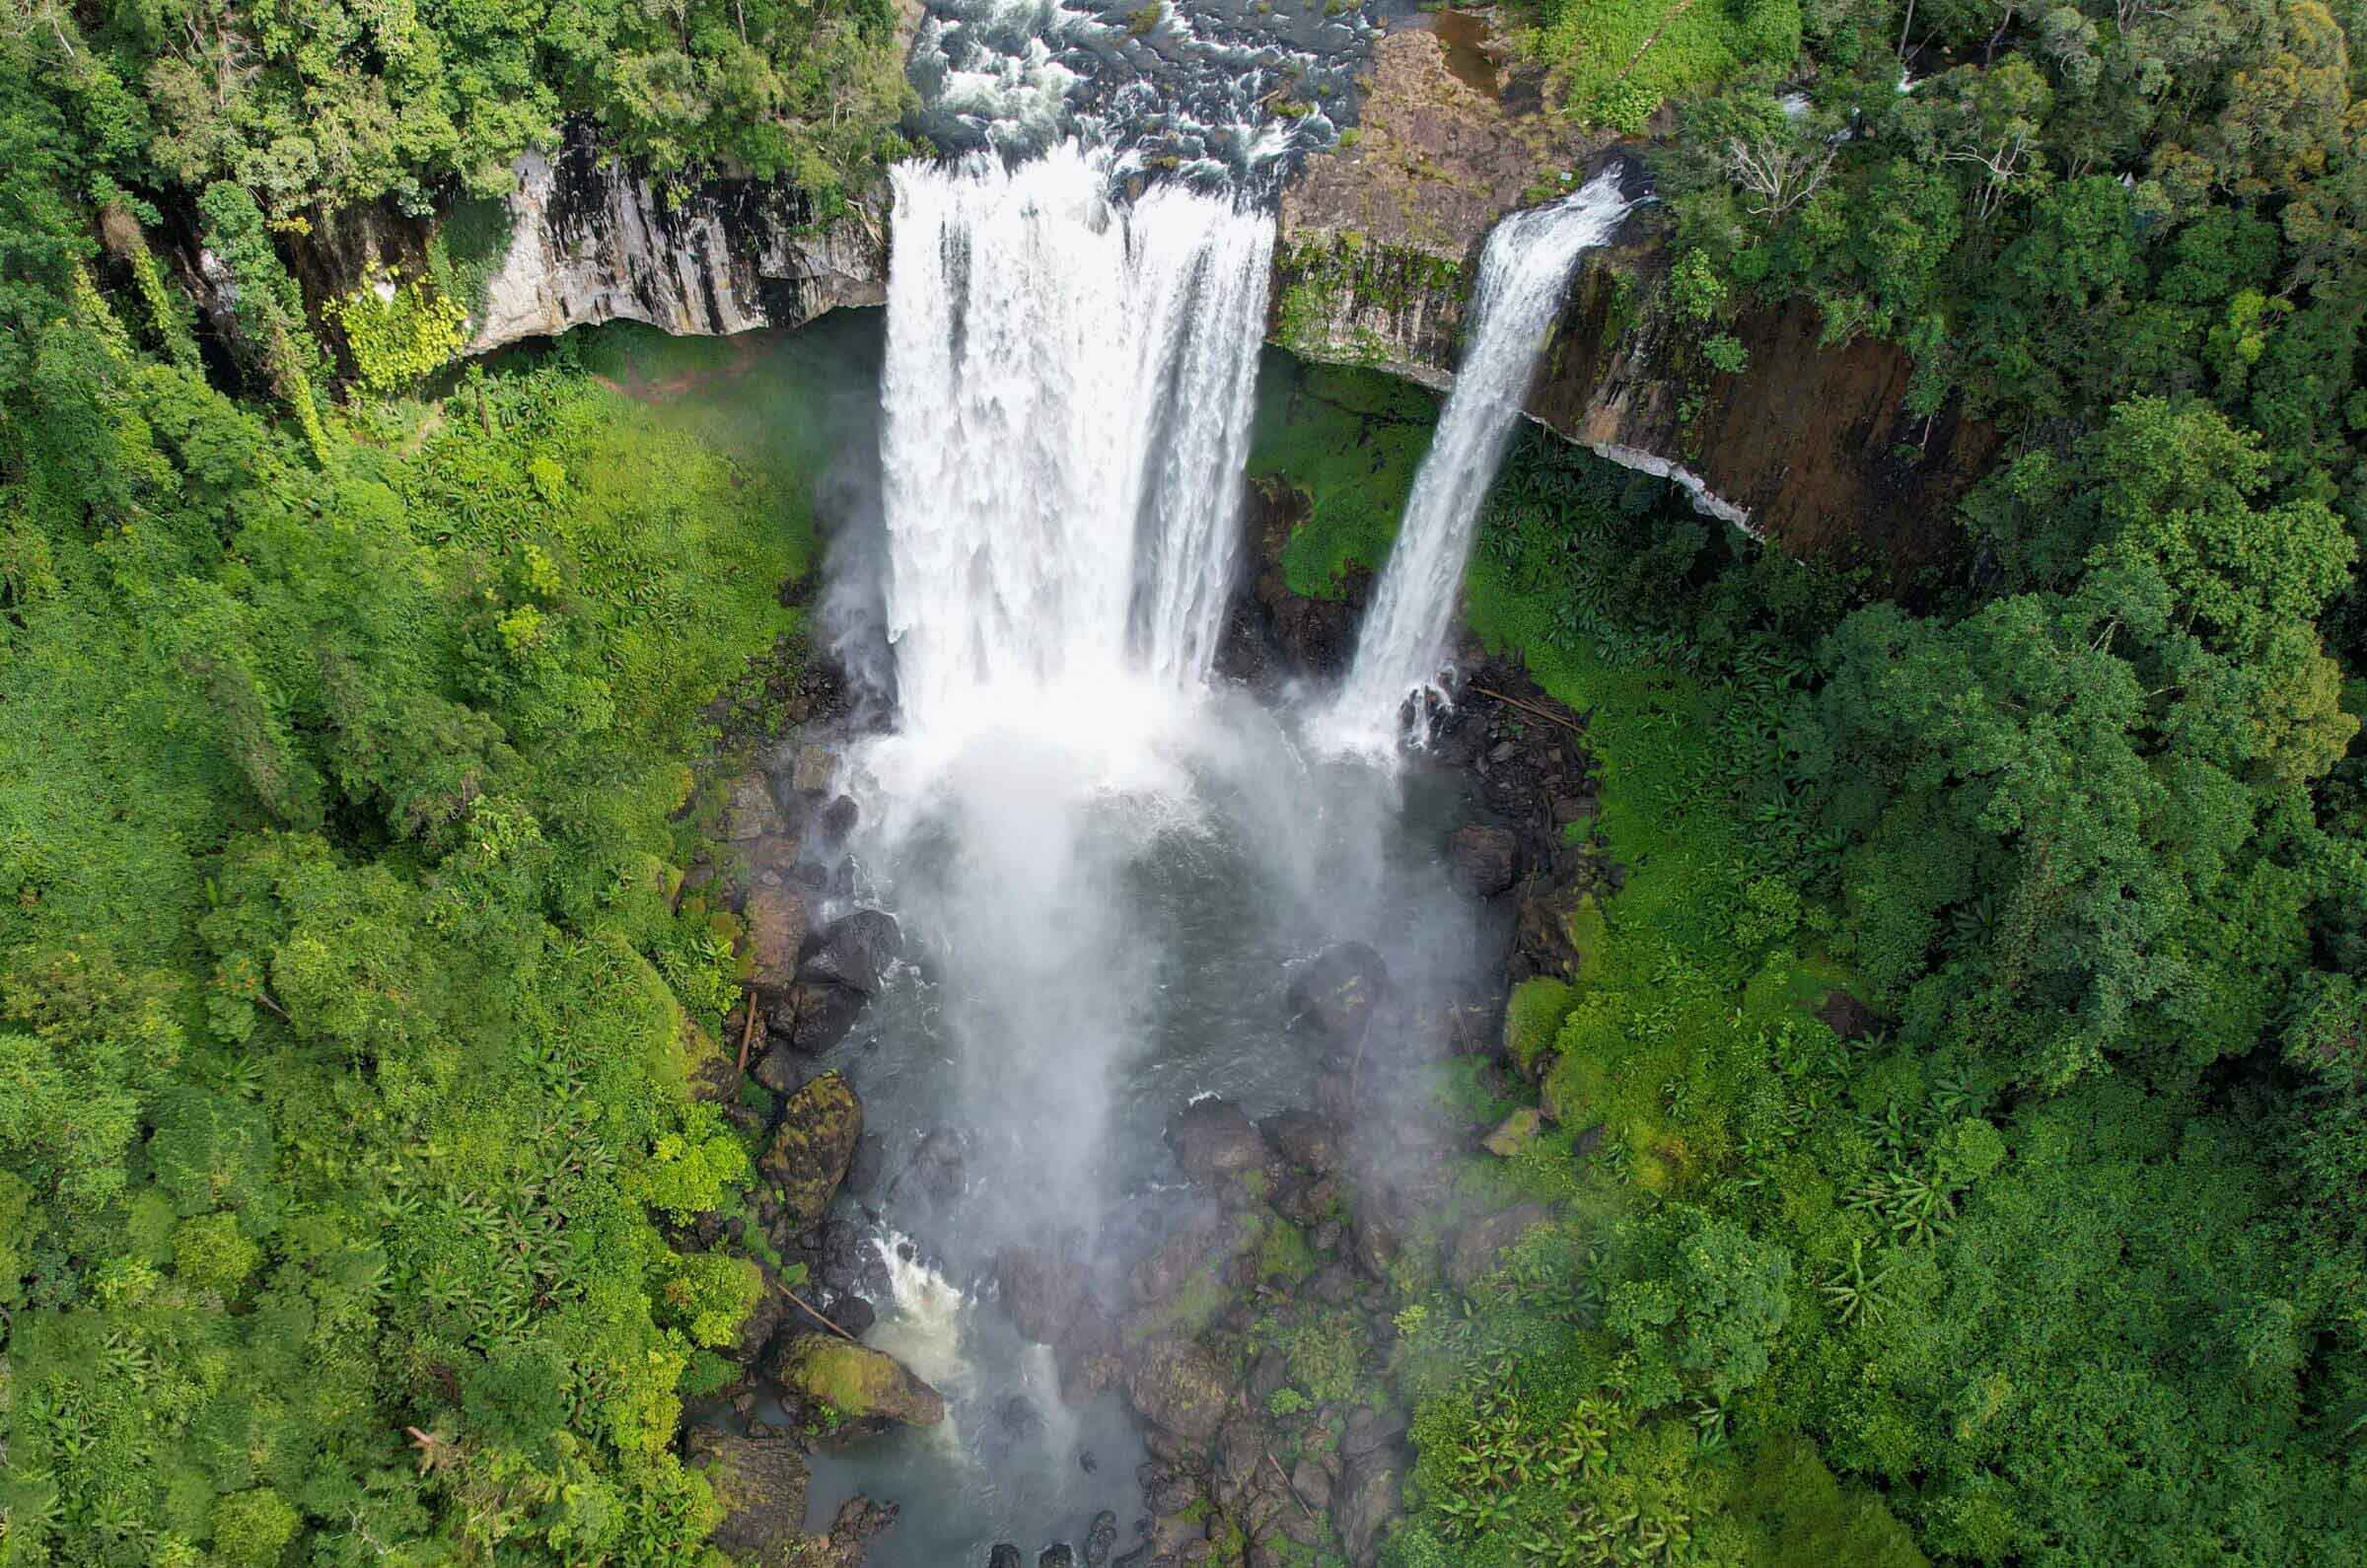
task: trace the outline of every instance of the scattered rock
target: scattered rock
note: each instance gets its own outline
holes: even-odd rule
[[[966,1163],[963,1138],[956,1130],[938,1127],[924,1135],[891,1191],[891,1196],[908,1185],[917,1189],[941,1206],[959,1199],[966,1187]]]
[[[1070,1324],[1054,1348],[1062,1397],[1072,1405],[1085,1402],[1111,1387],[1119,1376],[1121,1340],[1117,1325],[1093,1294],[1087,1293]]]
[[[1105,1510],[1094,1517],[1088,1529],[1083,1552],[1086,1568],[1107,1568],[1116,1539],[1117,1522],[1114,1512]]]
[[[1134,1408],[1156,1427],[1187,1440],[1203,1442],[1214,1436],[1223,1421],[1231,1396],[1230,1377],[1223,1362],[1211,1351],[1188,1339],[1162,1335],[1137,1347],[1126,1368],[1126,1390]]]
[[[752,891],[746,902],[744,916],[751,982],[763,991],[776,993],[789,987],[797,977],[799,952],[808,935],[810,914],[804,894],[788,887],[762,886]]]
[[[820,1400],[857,1421],[894,1422],[932,1428],[944,1419],[945,1405],[938,1391],[886,1353],[819,1331],[794,1333],[766,1362],[765,1373],[788,1391]]]
[[[1497,1266],[1499,1254],[1537,1225],[1549,1221],[1551,1212],[1542,1204],[1527,1203],[1470,1222],[1459,1232],[1448,1250],[1444,1268],[1449,1280],[1467,1293]]]
[[[1321,1115],[1302,1109],[1289,1109],[1268,1117],[1257,1124],[1266,1141],[1280,1158],[1319,1176],[1331,1174],[1340,1168],[1340,1142],[1336,1125]]]
[[[1302,1458],[1293,1467],[1290,1476],[1292,1490],[1308,1507],[1320,1513],[1329,1510],[1333,1484],[1330,1473],[1310,1458]]]
[[[1352,1457],[1376,1453],[1395,1444],[1407,1432],[1407,1421],[1394,1407],[1360,1404],[1350,1411],[1344,1424],[1340,1445],[1342,1456]]]
[[[880,1502],[858,1495],[841,1505],[826,1537],[806,1537],[803,1554],[793,1557],[799,1568],[863,1568],[869,1541],[894,1524],[900,1510],[897,1504]]]
[[[1305,1021],[1332,1041],[1351,1042],[1360,1039],[1387,988],[1387,966],[1377,952],[1365,943],[1347,942],[1331,945],[1299,968],[1288,989],[1288,1004],[1294,1021]]]
[[[684,1435],[688,1465],[704,1472],[726,1516],[709,1538],[726,1552],[752,1555],[802,1531],[811,1471],[802,1445],[784,1433],[742,1436],[707,1427],[691,1426]]]
[[[808,1230],[824,1217],[845,1175],[862,1132],[862,1105],[843,1074],[831,1072],[801,1087],[785,1103],[780,1125],[759,1164],[760,1176],[778,1192],[778,1199],[796,1231]]]
[[[814,937],[796,977],[807,983],[835,985],[868,997],[878,994],[886,966],[901,953],[901,931],[894,917],[878,909],[858,909],[834,922]]]
[[[728,787],[724,813],[723,837],[734,842],[753,840],[764,834],[779,832],[784,826],[765,781],[751,773],[733,780]]]
[[[818,744],[808,743],[799,748],[792,767],[791,788],[801,794],[827,791],[836,770],[836,760],[828,748]]]
[[[1212,1206],[1198,1208],[1133,1266],[1128,1275],[1128,1289],[1136,1303],[1147,1304],[1163,1301],[1184,1286],[1214,1250],[1224,1230],[1221,1215]]]
[[[1449,839],[1449,859],[1455,881],[1468,891],[1482,897],[1493,896],[1510,889],[1516,879],[1520,848],[1518,836],[1508,829],[1475,823],[1456,830]]]
[[[1523,1106],[1517,1108],[1481,1140],[1481,1146],[1487,1153],[1508,1160],[1537,1136],[1543,1118],[1536,1107]]]
[[[1254,1123],[1238,1105],[1216,1098],[1197,1100],[1170,1119],[1165,1137],[1186,1178],[1206,1184],[1263,1164],[1264,1148]]]
[[[1383,1530],[1400,1511],[1401,1469],[1394,1457],[1383,1452],[1350,1457],[1345,1468],[1332,1516],[1351,1563],[1366,1568],[1377,1560],[1377,1549]]]
[[[1037,1568],[1075,1568],[1076,1558],[1073,1549],[1065,1543],[1058,1543],[1044,1549],[1039,1556]]]

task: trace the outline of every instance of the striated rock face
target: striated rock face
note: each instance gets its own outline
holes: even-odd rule
[[[677,334],[723,334],[767,326],[795,326],[840,306],[884,304],[887,251],[884,192],[865,195],[848,214],[816,229],[809,197],[784,181],[708,179],[672,198],[629,165],[605,164],[590,134],[572,132],[554,158],[529,152],[514,163],[520,186],[508,201],[514,225],[508,251],[490,278],[473,323],[470,352],[616,319],[639,321]]]

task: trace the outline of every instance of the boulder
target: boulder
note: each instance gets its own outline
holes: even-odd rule
[[[765,1014],[768,1030],[788,1041],[795,1050],[808,1055],[819,1055],[839,1043],[852,1029],[868,1000],[865,993],[831,983],[799,981]]]
[[[751,982],[762,992],[777,993],[786,990],[797,978],[800,952],[809,933],[810,913],[806,897],[794,888],[774,885],[757,887],[749,893],[744,910],[746,952]]]
[[[1121,1338],[1117,1325],[1096,1298],[1089,1293],[1054,1348],[1062,1397],[1072,1405],[1083,1404],[1115,1383],[1121,1369]]]
[[[1318,1513],[1327,1511],[1330,1505],[1333,1483],[1330,1473],[1311,1458],[1301,1458],[1290,1473],[1291,1488],[1298,1498]]]
[[[1341,1167],[1338,1127],[1326,1117],[1304,1109],[1288,1109],[1265,1118],[1257,1124],[1267,1143],[1281,1159],[1320,1176],[1331,1174]]]
[[[1114,1546],[1117,1533],[1117,1520],[1113,1511],[1105,1510],[1095,1516],[1088,1528],[1083,1550],[1086,1568],[1107,1568]]]
[[[808,743],[798,748],[792,767],[790,787],[799,794],[826,791],[834,776],[836,768],[835,758],[827,748],[818,744]]]
[[[1456,830],[1449,838],[1448,855],[1454,881],[1466,891],[1479,897],[1493,896],[1511,889],[1517,877],[1520,849],[1518,835],[1505,828],[1473,823]]]
[[[901,931],[894,917],[878,909],[859,909],[835,921],[815,936],[799,968],[798,978],[806,983],[835,985],[868,997],[878,994],[886,967],[901,953]]]
[[[1195,1101],[1168,1120],[1165,1137],[1186,1178],[1209,1184],[1262,1164],[1265,1150],[1255,1126],[1238,1105],[1220,1099],[1208,1098]]]
[[[1387,969],[1378,952],[1363,943],[1347,942],[1331,945],[1297,969],[1288,988],[1288,1004],[1293,1021],[1306,1023],[1334,1042],[1359,1041],[1387,988]]]
[[[819,1330],[794,1333],[766,1359],[764,1373],[789,1392],[825,1403],[853,1420],[878,1423],[893,1422],[931,1428],[943,1420],[946,1406],[939,1392],[887,1353]]]
[[[1536,1107],[1522,1106],[1513,1111],[1480,1141],[1483,1151],[1500,1158],[1511,1158],[1538,1135],[1542,1117]]]
[[[1079,1272],[1068,1260],[1041,1247],[1015,1243],[998,1250],[995,1260],[995,1276],[1002,1305],[1023,1336],[1036,1343],[1057,1344],[1070,1326],[1084,1299],[1085,1288]]]
[[[725,1515],[709,1538],[727,1553],[753,1555],[776,1541],[793,1537],[802,1530],[811,1473],[803,1446],[785,1433],[745,1436],[693,1425],[684,1434],[688,1466],[704,1473]]]
[[[783,1044],[773,1044],[760,1054],[752,1068],[752,1076],[763,1087],[775,1094],[785,1096],[794,1094],[806,1079],[803,1058]]]
[[[1392,1453],[1378,1452],[1348,1458],[1332,1515],[1347,1555],[1356,1568],[1369,1568],[1376,1562],[1382,1532],[1400,1511],[1401,1466]]]
[[[1193,1212],[1128,1272],[1128,1289],[1136,1303],[1149,1304],[1164,1300],[1183,1287],[1211,1255],[1225,1232],[1222,1216],[1212,1207],[1203,1207]]]
[[[753,840],[766,834],[779,832],[783,825],[769,789],[761,777],[751,773],[732,780],[725,790],[723,837],[734,842]]]
[[[1448,1278],[1458,1289],[1468,1292],[1498,1265],[1500,1253],[1536,1226],[1551,1220],[1550,1211],[1542,1204],[1527,1203],[1465,1224],[1448,1248],[1444,1266]]]
[[[1190,1339],[1166,1334],[1149,1340],[1138,1346],[1126,1365],[1126,1392],[1135,1409],[1154,1426],[1191,1442],[1203,1442],[1216,1435],[1232,1398],[1229,1369],[1214,1353]]]
[[[897,1504],[877,1502],[858,1494],[840,1506],[827,1536],[805,1536],[799,1551],[787,1559],[801,1568],[863,1568],[870,1540],[893,1525],[900,1512]]]
[[[892,1199],[900,1191],[917,1190],[941,1206],[959,1200],[966,1186],[966,1163],[963,1136],[955,1130],[940,1127],[924,1135],[907,1164],[889,1191]]]
[[[831,1072],[802,1086],[784,1105],[781,1122],[758,1166],[761,1176],[778,1192],[778,1199],[796,1231],[809,1229],[823,1218],[843,1179],[862,1130],[863,1113],[860,1101],[842,1074]]]
[[[1023,1568],[1022,1554],[1017,1546],[1009,1543],[997,1543],[991,1548],[986,1568]]]
[[[1037,1568],[1076,1568],[1077,1559],[1072,1548],[1065,1543],[1057,1543],[1044,1549],[1039,1556]]]

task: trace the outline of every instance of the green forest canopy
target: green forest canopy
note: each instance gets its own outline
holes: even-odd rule
[[[1473,618],[1582,708],[1608,777],[1595,838],[1633,874],[1590,918],[1587,972],[1519,1001],[1528,1086],[1563,1122],[1506,1169],[1468,1174],[1470,1205],[1542,1193],[1558,1217],[1471,1298],[1408,1277],[1399,1365],[1422,1453],[1398,1561],[2340,1561],[2367,1553],[2367,997],[2361,428],[2361,109],[2344,6],[1681,1],[1672,7],[1540,9],[1532,42],[1579,115],[1626,123],[1678,94],[1656,162],[1677,237],[1679,299],[1712,344],[1740,312],[1794,303],[1914,355],[1914,410],[1994,420],[2004,456],[1962,508],[1960,546],[1913,584],[1728,551],[1650,490],[1533,437],[1500,481],[1471,584]],[[753,1285],[743,1260],[671,1247],[663,1221],[734,1202],[746,1152],[685,1089],[731,982],[725,935],[665,898],[701,702],[790,625],[773,590],[804,563],[792,496],[550,363],[484,378],[444,408],[341,395],[285,259],[310,213],[382,198],[415,214],[505,189],[508,161],[579,114],[658,170],[784,173],[825,195],[892,156],[900,91],[887,11],[745,4],[667,7],[25,6],[0,23],[0,1244],[8,1356],[0,1556],[30,1563],[699,1559],[714,1500],[673,1458],[675,1420]],[[236,343],[205,342],[160,249],[203,238],[238,283]],[[1299,567],[1371,545],[1381,502],[1358,487]],[[1841,984],[1887,1022],[1847,1039],[1803,1007]]]

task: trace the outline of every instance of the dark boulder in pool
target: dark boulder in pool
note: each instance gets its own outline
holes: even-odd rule
[[[1379,953],[1360,941],[1334,944],[1298,968],[1288,988],[1288,1005],[1293,1023],[1308,1025],[1333,1042],[1359,1041],[1388,987],[1387,967]]]
[[[878,993],[887,967],[902,950],[901,931],[894,917],[878,909],[859,909],[829,924],[808,941],[797,978],[805,982],[836,985],[869,997]]]
[[[1023,1557],[1018,1547],[1007,1543],[997,1543],[991,1549],[986,1568],[1023,1568]]]
[[[1072,1548],[1063,1542],[1046,1548],[1039,1556],[1039,1568],[1076,1568],[1076,1557]]]
[[[839,1043],[851,1030],[869,998],[864,992],[825,981],[799,981],[766,1014],[766,1024],[776,1039],[786,1041],[794,1050],[807,1055],[817,1055]]]
[[[1084,1549],[1085,1568],[1107,1568],[1118,1533],[1115,1512],[1105,1510],[1095,1516],[1088,1529]]]

